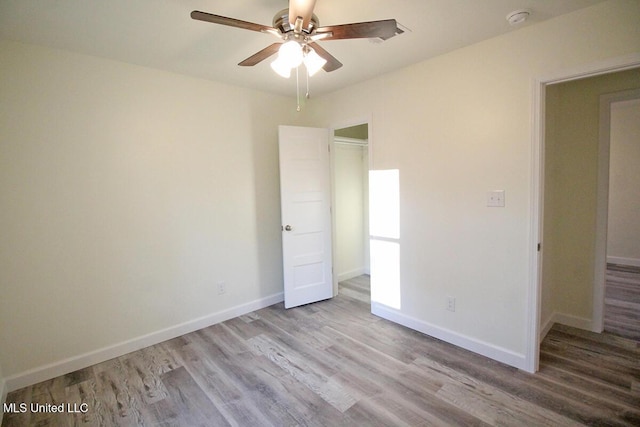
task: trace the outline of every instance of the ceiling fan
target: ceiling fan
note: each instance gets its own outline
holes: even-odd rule
[[[192,19],[254,31],[272,34],[282,40],[268,46],[239,63],[240,66],[253,66],[277,53],[278,57],[271,65],[276,72],[284,77],[289,77],[291,70],[304,63],[309,75],[313,75],[322,68],[328,73],[341,67],[342,63],[321,47],[317,42],[321,40],[332,40],[366,38],[377,38],[386,40],[404,32],[398,26],[395,19],[353,23],[320,27],[318,18],[313,12],[317,0],[289,0],[289,8],[281,10],[274,17],[272,26],[263,25],[199,11],[194,11],[190,14]]]

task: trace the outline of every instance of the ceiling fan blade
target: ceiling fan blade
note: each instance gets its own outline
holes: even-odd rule
[[[326,37],[321,40],[355,39],[360,38],[379,38],[386,40],[394,36],[403,32],[402,30],[397,27],[397,23],[395,19],[346,24],[321,27],[317,29],[316,34],[332,33]]]
[[[292,26],[294,25],[298,17],[303,17],[303,28],[308,28],[309,22],[312,18],[313,12],[315,6],[316,0],[289,0],[289,21]]]
[[[314,49],[316,53],[328,62],[322,67],[326,72],[330,72],[336,70],[344,65],[319,45],[320,44],[314,43],[310,43],[309,46]]]
[[[265,48],[251,56],[242,61],[237,65],[244,66],[253,66],[259,63],[274,54],[277,53],[282,43],[273,43],[273,44]]]
[[[195,20],[199,20],[212,23],[229,26],[237,28],[261,32],[267,32],[278,31],[272,27],[236,19],[208,13],[199,11],[191,11],[191,18]]]

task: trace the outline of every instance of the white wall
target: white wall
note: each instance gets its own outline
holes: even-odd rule
[[[365,220],[367,206],[366,202],[368,166],[368,151],[366,147],[354,145],[334,144],[335,218],[335,227],[336,269],[338,276],[338,280],[345,280],[368,272],[368,267],[365,240],[368,235]]]
[[[200,325],[238,309],[283,298],[277,143],[277,124],[294,124],[295,107],[290,99],[97,58],[4,41],[0,43],[0,236],[0,364],[13,387],[68,366],[80,356],[80,364],[105,355],[108,348],[129,349],[141,336],[151,340]],[[218,296],[216,282],[226,281],[227,294]]]
[[[640,266],[640,117],[640,100],[612,103],[611,108],[609,206],[607,244],[607,256],[610,261],[622,264]]]
[[[398,169],[400,176],[400,249],[401,309],[395,310],[381,308],[384,315],[431,334],[517,366],[524,366],[527,341],[527,299],[531,253],[538,239],[530,234],[532,208],[531,177],[533,79],[616,57],[640,52],[640,3],[636,1],[614,1],[605,3],[513,32],[406,68],[317,99],[311,106],[319,125],[338,122],[344,118],[370,116],[375,144],[372,152],[374,169]],[[486,192],[495,189],[506,189],[506,208],[486,208]],[[445,310],[448,295],[456,298],[456,312]]]

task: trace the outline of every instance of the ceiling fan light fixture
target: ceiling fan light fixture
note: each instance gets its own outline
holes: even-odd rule
[[[280,60],[290,68],[296,68],[302,63],[303,59],[303,53],[302,46],[298,42],[293,40],[290,40],[284,43],[283,43],[279,50],[278,60]]]
[[[312,76],[318,72],[327,62],[327,60],[318,55],[312,48],[307,47],[307,50],[303,60],[309,76]]]
[[[291,68],[283,59],[278,56],[276,60],[274,60],[271,64],[271,68],[279,75],[283,77],[288,79],[290,76],[291,72]]]

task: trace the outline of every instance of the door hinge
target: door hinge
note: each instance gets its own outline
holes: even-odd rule
[[[541,248],[541,243],[538,243],[537,246],[537,251],[540,252]]]

